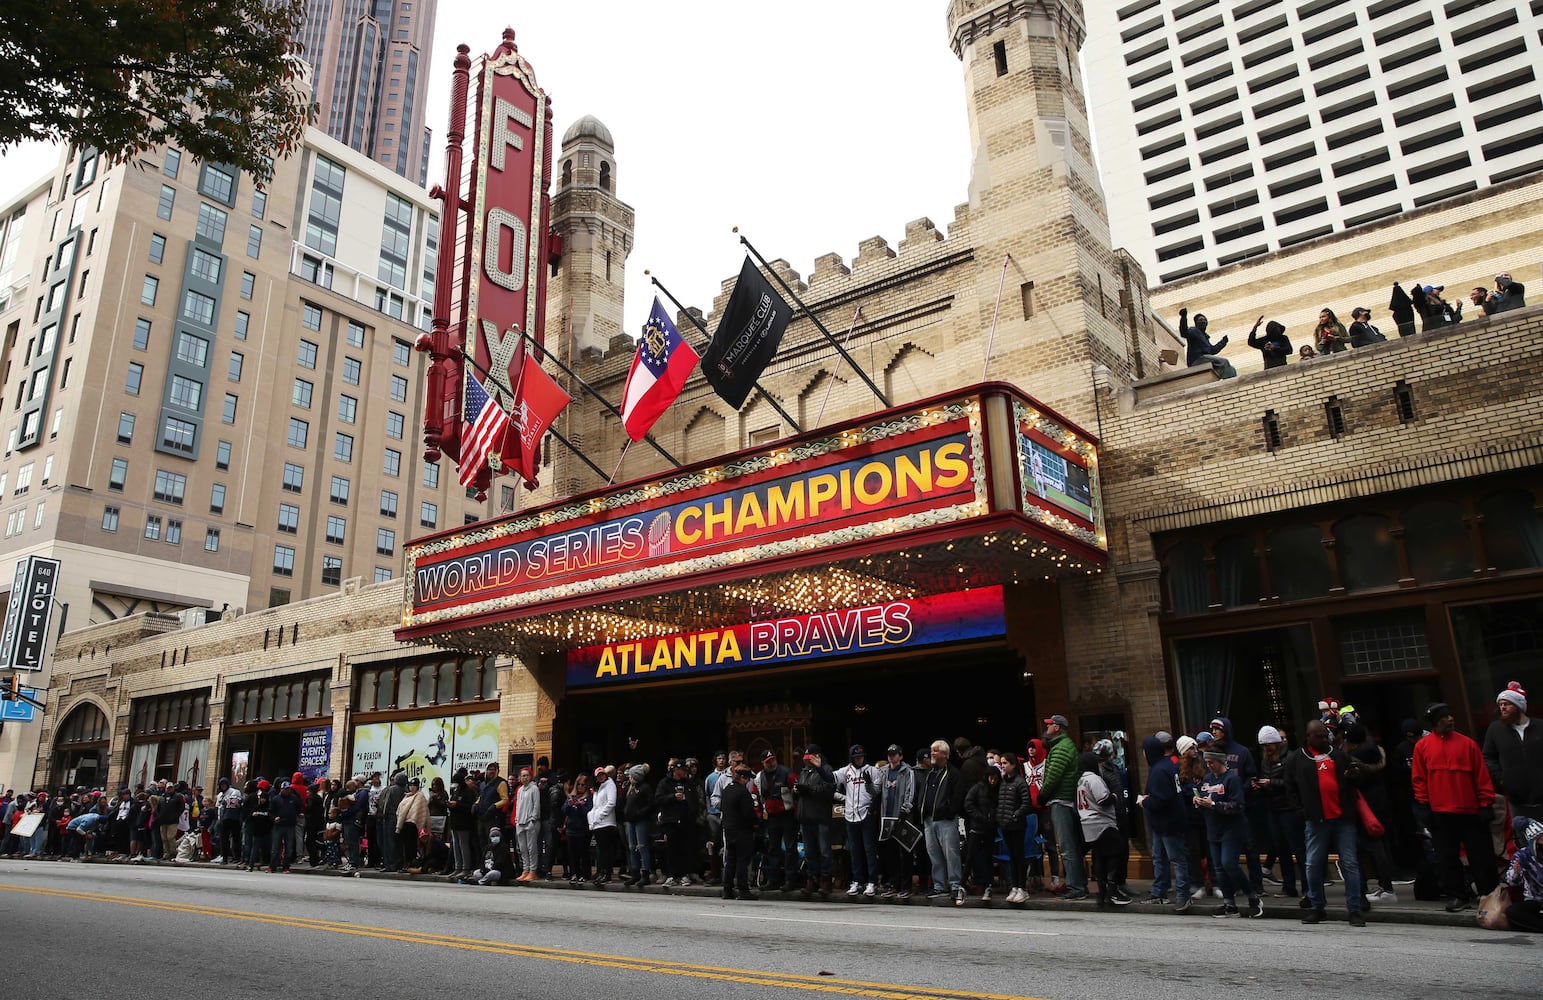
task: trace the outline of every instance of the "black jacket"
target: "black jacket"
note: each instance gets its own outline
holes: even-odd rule
[[[968,788],[964,803],[967,828],[971,833],[989,834],[994,832],[996,827],[996,815],[999,798],[999,786],[993,787],[988,780],[984,780]]]
[[[794,790],[797,819],[801,823],[817,823],[829,825],[832,821],[836,786],[833,771],[823,763],[817,767],[811,762],[806,762],[800,772]]]
[[[674,824],[693,823],[698,810],[698,797],[695,785],[689,778],[681,779],[666,777],[659,782],[654,800],[658,811],[658,821],[662,824]],[[677,798],[676,794],[678,790],[683,792],[683,797]]]
[[[1321,821],[1325,818],[1318,780],[1318,764],[1305,749],[1296,749],[1287,756],[1284,768],[1288,792],[1293,810],[1309,821]],[[1355,801],[1354,786],[1348,775],[1353,762],[1342,750],[1332,750],[1328,761],[1336,768],[1339,788],[1341,818],[1355,820],[1358,814]]]
[[[625,822],[640,822],[650,819],[654,813],[653,786],[645,780],[634,785],[629,783],[623,797],[622,816]]]
[[[746,785],[731,779],[729,785],[720,792],[720,809],[723,831],[727,833],[748,832],[754,829],[757,819],[751,793]]]
[[[943,820],[956,819],[962,810],[966,789],[959,769],[950,764],[944,768],[933,767],[918,779],[917,797],[919,817],[923,820]]]
[[[1513,802],[1531,805],[1543,802],[1543,722],[1531,719],[1523,737],[1518,736],[1514,729],[1498,720],[1492,722],[1484,737],[1482,751],[1495,790]]]

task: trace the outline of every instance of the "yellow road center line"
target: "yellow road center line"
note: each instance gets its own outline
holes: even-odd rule
[[[408,943],[606,968],[779,987],[789,989],[872,997],[884,1000],[941,1000],[948,997],[963,1000],[1034,1000],[1038,998],[799,975],[685,963],[661,964],[655,961],[513,943],[474,942],[458,937],[408,930],[381,928],[286,915],[274,915],[158,900],[124,898],[69,890],[0,885],[0,890],[76,901],[130,906],[188,915],[215,917]]]

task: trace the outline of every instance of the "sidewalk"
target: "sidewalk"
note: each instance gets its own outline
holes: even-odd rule
[[[1184,920],[1209,920],[1220,899],[1197,899],[1189,914],[1177,915],[1172,906],[1140,902],[1150,896],[1150,881],[1131,881],[1126,888],[1137,901],[1127,906],[1100,910],[1093,898],[1066,902],[1047,892],[1032,895],[1025,904],[1008,904],[999,897],[982,904],[977,894],[967,897],[965,909],[1078,913],[1106,913],[1117,919],[1128,917],[1166,917]],[[1443,901],[1417,901],[1410,886],[1398,886],[1398,902],[1376,903],[1366,913],[1368,924],[1404,924],[1477,929],[1475,910],[1447,913]],[[862,905],[955,908],[951,897],[930,901],[921,893],[907,899],[850,897],[838,888],[827,897],[796,892],[761,892],[758,901],[741,901],[747,907],[785,902],[796,903],[819,902],[828,905]],[[499,888],[598,893],[639,893],[700,898],[721,898],[721,888],[702,885],[667,888],[657,883],[643,888],[630,888],[615,880],[604,886],[570,884],[562,878],[507,886]],[[294,867],[291,874],[449,884],[457,881],[440,875],[385,874],[369,869],[346,873],[329,868]],[[1303,913],[1299,899],[1265,894],[1265,918],[1298,921]],[[1342,884],[1327,886],[1327,922],[1345,923],[1346,917]],[[240,870],[236,866],[197,862],[179,865],[173,867]],[[125,858],[112,861],[97,857],[83,863],[129,865]],[[268,874],[254,871],[254,878]]]

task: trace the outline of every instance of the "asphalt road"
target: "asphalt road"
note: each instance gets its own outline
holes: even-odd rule
[[[813,996],[822,992],[888,998],[1079,998],[1341,996],[1369,1000],[1430,995],[1534,995],[1543,963],[1543,937],[1404,925],[1305,927],[1293,921],[1216,920],[1208,916],[1024,913],[938,907],[726,901],[594,890],[484,889],[467,886],[217,870],[0,861],[0,943],[6,963],[6,995],[47,1000],[80,996],[86,982],[111,983],[113,992],[140,1000],[295,995],[313,983],[326,995],[400,997],[450,995],[456,1000],[608,996],[692,1000]]]

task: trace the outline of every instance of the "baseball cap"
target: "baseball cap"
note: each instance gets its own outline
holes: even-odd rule
[[[808,759],[813,756],[818,755],[822,755],[822,749],[816,744],[811,743],[805,748],[804,759]]]
[[[849,758],[853,758],[866,755],[865,748],[860,744],[853,744],[849,749]]]
[[[1042,720],[1045,725],[1053,724],[1058,726],[1063,729],[1069,729],[1070,725],[1069,720],[1064,715],[1056,714]]]
[[[886,750],[886,755],[890,755],[903,754],[903,749],[897,744],[890,744]]]

